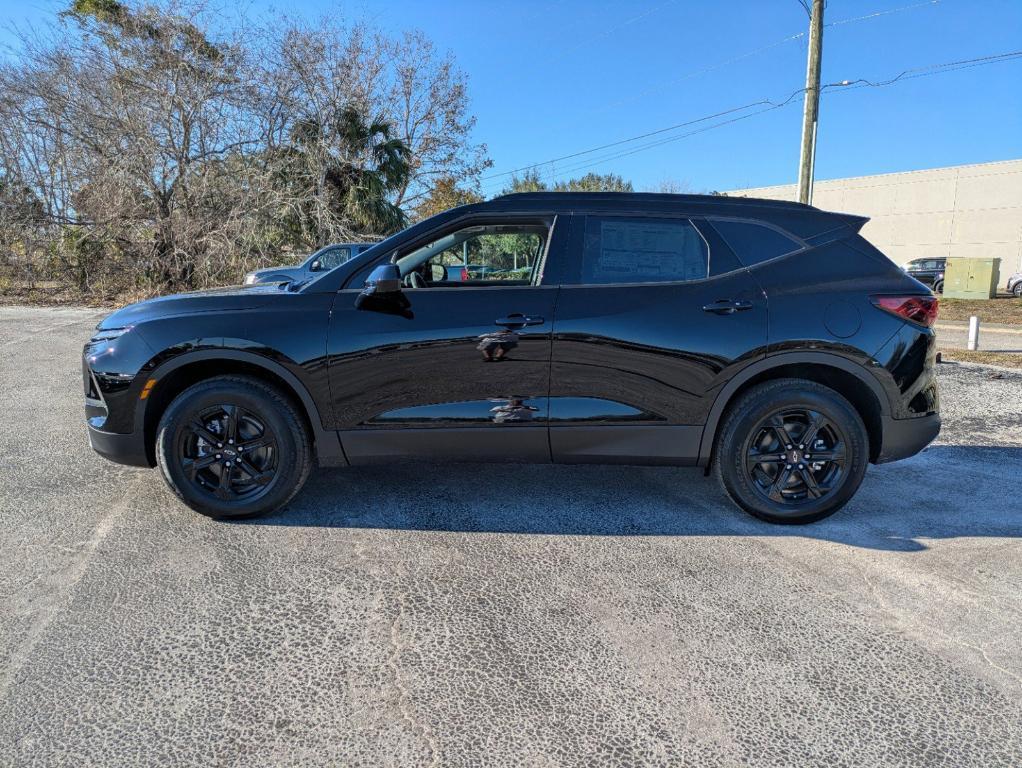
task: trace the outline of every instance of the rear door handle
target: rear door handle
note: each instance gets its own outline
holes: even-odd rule
[[[511,328],[520,328],[528,326],[542,325],[546,320],[542,317],[535,317],[527,316],[521,313],[513,313],[507,316],[497,319],[494,324]]]
[[[719,300],[702,307],[703,311],[722,315],[733,314],[736,312],[752,309],[753,303],[747,300],[734,300],[726,299],[724,300]]]

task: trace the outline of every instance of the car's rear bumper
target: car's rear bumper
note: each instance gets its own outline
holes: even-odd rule
[[[939,434],[941,423],[939,412],[929,415],[903,419],[886,419],[883,428],[883,440],[880,453],[877,459],[878,464],[900,460],[917,454],[930,444]]]
[[[152,466],[147,454],[142,436],[136,433],[121,434],[103,431],[87,424],[90,446],[103,457],[114,462],[131,466],[148,467]]]

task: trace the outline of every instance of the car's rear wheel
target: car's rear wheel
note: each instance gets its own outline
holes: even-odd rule
[[[944,280],[939,280],[935,282],[933,290],[935,294],[942,294],[944,286]]]
[[[757,385],[742,395],[730,409],[719,433],[715,456],[717,475],[728,496],[750,514],[773,523],[801,524],[819,520],[836,512],[853,496],[863,479],[868,459],[868,436],[861,418],[853,406],[836,391],[815,382],[799,379],[778,379]]]
[[[269,513],[287,503],[302,487],[311,469],[311,446],[305,425],[289,399],[277,389],[258,380],[246,377],[223,376],[203,381],[187,389],[175,398],[161,418],[156,441],[157,463],[166,482],[173,492],[195,511],[214,517],[245,517]]]
[[[1021,281],[1015,285],[1013,289],[1014,296],[1022,298],[1022,281]]]

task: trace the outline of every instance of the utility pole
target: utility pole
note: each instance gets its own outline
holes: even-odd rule
[[[812,8],[810,16],[809,44],[800,158],[797,195],[799,202],[810,204],[812,198],[819,105],[822,49],[824,0],[812,0]]]

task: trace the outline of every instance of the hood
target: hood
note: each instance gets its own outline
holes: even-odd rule
[[[123,307],[105,318],[96,328],[101,329],[129,327],[154,319],[207,312],[235,311],[253,309],[263,306],[276,297],[287,293],[277,283],[246,286],[232,286],[157,297]]]
[[[257,276],[273,274],[293,275],[301,272],[303,268],[294,266],[288,266],[284,267],[273,267],[261,268],[249,271],[246,275],[257,275]]]

